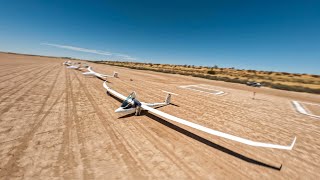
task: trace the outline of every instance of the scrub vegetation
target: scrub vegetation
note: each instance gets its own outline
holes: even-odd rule
[[[254,81],[262,83],[264,86],[272,88],[292,91],[313,93],[320,94],[320,75],[304,74],[281,72],[265,71],[249,70],[230,68],[220,68],[216,65],[211,67],[205,66],[184,65],[162,64],[145,63],[133,62],[109,61],[94,61],[97,63],[129,68],[134,69],[143,70],[147,70],[166,73],[186,75],[191,76],[198,77],[215,80],[244,84],[249,81]]]

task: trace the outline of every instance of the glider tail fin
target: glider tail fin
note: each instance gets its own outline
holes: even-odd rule
[[[166,104],[170,104],[171,102],[171,94],[167,94],[165,101]]]
[[[118,77],[118,72],[114,72],[113,75],[113,77],[118,78],[119,76]]]

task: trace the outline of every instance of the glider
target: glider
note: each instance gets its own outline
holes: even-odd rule
[[[63,65],[70,66],[71,65],[71,61],[65,61],[63,64]]]
[[[74,65],[70,65],[66,68],[73,69],[82,70],[83,69],[87,69],[89,66],[85,64],[77,63],[72,64]]]
[[[292,150],[293,147],[296,141],[296,136],[290,145],[286,146],[282,145],[274,144],[259,142],[254,141],[240,137],[215,130],[211,129],[189,121],[182,119],[166,113],[153,108],[151,107],[158,106],[162,106],[170,104],[171,98],[170,94],[167,95],[165,102],[161,103],[151,103],[139,102],[136,98],[135,92],[131,93],[128,98],[107,86],[106,80],[103,84],[103,87],[107,90],[107,94],[110,94],[122,100],[124,100],[122,104],[119,108],[114,111],[120,113],[124,113],[135,112],[136,116],[140,114],[141,110],[146,110],[151,113],[159,117],[185,125],[193,128],[207,133],[213,135],[234,141],[244,144],[252,146],[259,147],[279,149],[288,150]]]
[[[71,65],[66,68],[70,69],[79,69],[80,67],[80,65]]]
[[[118,78],[116,77],[118,77],[118,73],[116,72],[113,73],[113,75],[107,75],[98,73],[92,70],[92,69],[90,66],[87,68],[88,72],[81,73],[86,76],[95,76],[99,78],[114,77]]]

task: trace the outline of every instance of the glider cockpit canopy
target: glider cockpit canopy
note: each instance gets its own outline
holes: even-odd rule
[[[136,95],[135,91],[134,93],[133,91],[123,102],[121,106],[121,108],[126,109],[134,108],[138,106],[141,106],[141,103],[137,100],[135,99]]]

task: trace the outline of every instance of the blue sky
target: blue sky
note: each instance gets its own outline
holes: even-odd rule
[[[292,0],[284,1],[259,1],[234,0],[190,1],[120,1],[58,1],[35,0],[23,1],[12,0],[0,2],[0,51],[61,56],[68,56],[89,59],[109,59],[158,63],[187,64],[232,67],[243,69],[252,69],[320,74],[320,1],[312,0],[296,1]]]

